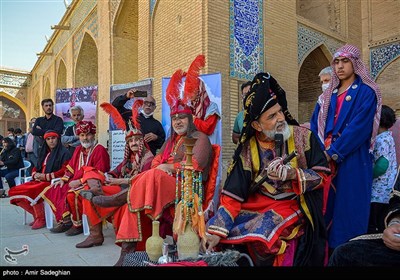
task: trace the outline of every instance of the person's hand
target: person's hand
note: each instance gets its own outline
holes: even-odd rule
[[[74,180],[69,183],[69,187],[72,189],[76,189],[79,188],[80,184],[81,186],[81,182],[78,178],[77,180]]]
[[[4,162],[2,161],[0,161],[0,165],[4,165]]]
[[[144,140],[145,142],[149,142],[157,140],[158,136],[155,134],[151,132],[146,134],[145,133]]]
[[[220,242],[221,238],[220,236],[216,235],[212,235],[207,234],[206,237],[206,243],[208,244],[207,249],[208,252],[212,252],[215,246]]]
[[[171,169],[170,164],[164,164],[166,163],[162,164],[161,164],[156,167],[156,169],[162,170],[163,171],[169,175],[171,176],[173,175],[173,171],[175,170]]]
[[[272,180],[278,180],[282,181],[291,180],[295,178],[296,178],[295,170],[289,165],[285,165],[282,158],[280,157],[276,157],[276,158],[272,160],[269,164],[266,169],[268,177]]]
[[[36,127],[37,129],[41,129],[41,128],[38,124]]]
[[[138,90],[136,89],[131,89],[126,93],[126,97],[129,99],[133,98],[134,97],[134,93]]]
[[[64,182],[63,180],[58,180],[60,181],[55,182],[53,186],[54,188],[59,187],[61,188],[62,186],[63,188]]]
[[[45,179],[45,174],[41,173],[36,173],[34,177],[35,180],[40,181],[44,181]]]
[[[400,251],[400,224],[396,223],[389,226],[384,230],[382,239],[383,239],[384,244],[389,248],[393,250]]]

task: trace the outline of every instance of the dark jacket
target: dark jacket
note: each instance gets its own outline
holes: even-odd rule
[[[146,118],[141,112],[139,115],[139,119],[141,130],[144,135],[151,132],[157,135],[158,139],[154,141],[149,142],[148,144],[154,156],[159,148],[160,149],[165,141],[166,136],[162,124],[152,116]],[[124,107],[125,103],[129,100],[126,95],[122,95],[115,98],[112,104],[118,111],[126,122],[126,126],[128,127],[128,122],[132,115],[132,110],[127,109]]]
[[[5,166],[10,170],[18,169],[24,167],[24,164],[22,156],[20,150],[15,145],[9,144],[9,145],[6,150],[3,151],[1,155],[1,161],[3,161]]]

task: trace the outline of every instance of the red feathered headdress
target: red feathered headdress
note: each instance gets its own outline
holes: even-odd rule
[[[188,103],[190,101],[195,99],[199,91],[200,81],[199,79],[200,71],[205,65],[205,56],[203,55],[198,55],[195,59],[191,64],[189,68],[187,73],[186,78],[184,89],[184,103]]]
[[[207,95],[203,98],[197,98],[202,96],[200,92],[202,80],[199,77],[200,71],[205,65],[205,56],[201,54],[197,56],[191,64],[189,68],[187,74],[180,69],[179,69],[173,74],[167,88],[166,93],[166,99],[171,109],[171,116],[177,114],[193,114],[193,113],[197,116],[204,115],[205,110],[202,109],[206,108],[209,104],[209,100]],[[180,93],[182,85],[182,81],[183,77],[186,77],[182,99]],[[191,104],[192,108],[187,104]],[[197,113],[200,109],[201,113]]]
[[[132,107],[132,119],[131,117],[132,122],[129,122],[129,130],[126,134],[125,139],[127,140],[131,137],[137,135],[143,135],[143,134],[140,129],[140,123],[138,119],[139,109],[140,108],[142,107],[144,102],[143,101],[142,99],[137,99],[134,103]]]
[[[172,76],[166,90],[166,100],[171,109],[170,115],[183,114],[190,114],[192,113],[190,109],[182,100],[180,96],[180,91],[182,84],[182,80],[185,75],[185,73],[180,69],[179,69],[175,71],[175,72]]]
[[[118,110],[111,104],[107,102],[103,102],[100,106],[106,113],[110,115],[114,123],[118,129],[126,131],[126,125],[125,121],[122,117]]]
[[[107,102],[103,102],[100,106],[106,113],[110,115],[114,122],[114,123],[118,129],[124,130],[126,135],[125,138],[126,140],[131,137],[135,135],[142,135],[142,133],[140,129],[140,124],[138,120],[138,114],[139,108],[143,106],[143,100],[139,99],[134,102],[134,103],[132,107],[132,117],[130,121],[129,119],[129,131],[125,121],[117,109],[111,104]]]

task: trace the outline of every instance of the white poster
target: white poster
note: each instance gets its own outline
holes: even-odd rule
[[[109,140],[110,148],[111,168],[112,171],[115,168],[122,162],[124,158],[125,140],[125,135],[124,131],[120,130],[112,130],[114,131],[110,131],[110,142]]]
[[[113,122],[112,118],[110,118],[109,127],[109,141],[108,148],[111,160],[111,170],[113,170],[116,166],[122,162],[124,157],[125,141],[125,136],[124,131],[118,130]],[[135,89],[145,91],[152,95],[152,78],[148,78],[143,80],[131,83],[124,84],[110,85],[110,104],[118,96],[125,94],[131,89]],[[135,99],[134,97],[126,102],[124,107],[128,109],[132,108],[133,103]]]

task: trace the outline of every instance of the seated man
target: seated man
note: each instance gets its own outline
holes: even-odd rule
[[[21,184],[10,189],[9,194],[11,198],[10,203],[21,207],[25,210],[33,215],[34,219],[31,225],[33,229],[39,229],[45,227],[45,220],[43,200],[41,199],[32,206],[31,205],[31,201],[35,200],[44,189],[49,186],[52,179],[61,177],[64,173],[69,160],[71,156],[68,150],[60,143],[60,136],[56,131],[48,130],[44,135],[45,143],[40,151],[38,160],[32,171],[32,181]]]
[[[190,108],[182,103],[179,99],[167,98],[171,108],[172,129],[171,135],[164,144],[159,152],[152,162],[152,168],[137,175],[132,181],[128,191],[123,198],[129,202],[118,209],[122,213],[114,216],[117,225],[116,230],[116,244],[121,246],[121,255],[115,266],[121,266],[125,255],[136,250],[143,250],[145,241],[151,234],[152,220],[158,220],[163,217],[164,210],[172,210],[168,207],[173,205],[175,201],[177,189],[176,188],[176,171],[181,168],[181,163],[185,158],[185,149],[183,142],[185,137],[197,138],[193,151],[193,168],[202,172],[202,178],[204,183],[208,178],[209,168],[211,164],[212,148],[207,135],[197,130],[193,122],[192,114]],[[172,233],[172,220],[173,214],[169,224],[169,232]]]
[[[82,223],[82,198],[79,193],[83,187],[81,181],[83,174],[82,166],[90,166],[94,167],[98,170],[105,172],[110,169],[110,161],[107,149],[95,141],[96,127],[91,121],[82,121],[77,124],[77,133],[82,144],[76,148],[73,155],[61,180],[57,182],[52,186],[48,187],[41,195],[51,205],[59,225],[49,231],[56,233],[66,232],[66,235],[76,235],[83,232]]]
[[[328,266],[387,266],[398,267],[400,263],[400,173],[400,165],[397,171],[397,178],[395,182],[389,203],[389,212],[385,219],[386,228],[382,234],[368,234],[357,237],[335,248],[329,260]]]
[[[259,266],[264,265],[286,266],[293,265],[323,265],[325,247],[326,243],[322,212],[322,192],[329,169],[327,161],[316,137],[306,128],[288,125],[280,103],[283,97],[275,89],[274,80],[269,74],[259,73],[253,80],[251,90],[246,99],[244,126],[220,198],[220,204],[216,213],[207,223],[207,235],[208,250],[212,250],[218,243],[233,244],[246,244],[255,264]],[[306,234],[310,243],[301,245],[299,237]],[[306,251],[303,255],[295,251],[297,244]],[[297,151],[297,157],[286,160],[287,155]],[[305,224],[312,224],[312,229],[308,228]]]
[[[119,128],[126,131],[125,141],[126,141],[124,156],[124,160],[112,171],[108,173],[108,177],[101,180],[103,195],[93,197],[95,194],[88,189],[90,185],[86,187],[80,194],[84,197],[83,204],[84,213],[88,216],[90,227],[90,235],[83,242],[76,244],[76,248],[85,248],[102,245],[104,238],[102,232],[102,221],[106,219],[110,222],[114,224],[114,228],[119,228],[114,222],[119,219],[113,218],[118,207],[127,203],[126,196],[131,180],[140,173],[151,168],[151,162],[154,157],[147,144],[141,131],[137,116],[138,109],[137,102],[140,106],[144,102],[138,99],[132,107],[136,109],[136,113],[132,116],[134,127],[130,126],[130,130],[125,127]],[[113,105],[104,102],[100,107],[109,106]],[[117,110],[105,111],[108,112],[115,112],[119,114]],[[112,115],[113,119],[117,119],[116,116]],[[125,124],[124,121],[119,123]],[[86,174],[84,177],[90,175]]]
[[[4,177],[8,184],[9,188],[15,187],[15,183],[14,179],[18,176],[19,168],[25,167],[21,153],[21,151],[16,146],[15,142],[10,137],[6,137],[2,139],[2,143],[3,149],[0,154],[0,167],[6,167],[1,169],[0,170],[0,187],[1,195],[5,197],[5,191],[3,188],[3,184],[2,177]]]

